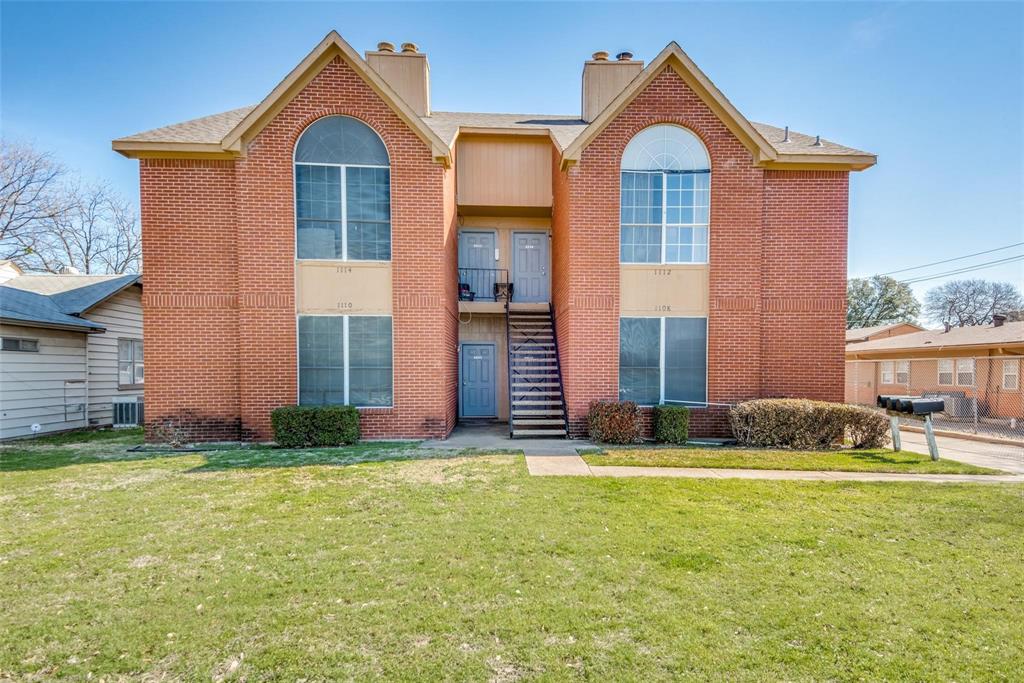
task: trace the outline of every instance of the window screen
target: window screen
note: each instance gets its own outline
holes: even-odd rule
[[[659,318],[620,318],[619,400],[629,400],[645,406],[660,403],[660,326],[661,322]]]
[[[952,360],[937,360],[937,383],[940,385],[953,385],[954,365]]]
[[[706,383],[707,363],[706,354],[707,320],[703,318],[665,318],[665,402],[675,401],[700,404],[706,402]]]
[[[384,316],[354,316],[349,318],[349,403],[361,406],[392,406],[392,318]]]
[[[302,405],[348,404],[362,407],[377,406],[389,406],[393,404],[392,344],[392,319],[388,316],[332,316],[299,316],[298,329],[299,371],[299,400]]]
[[[300,316],[298,327],[299,375],[299,400],[301,405],[329,405],[345,403],[344,390],[343,316]]]

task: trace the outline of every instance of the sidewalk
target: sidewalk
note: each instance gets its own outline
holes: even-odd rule
[[[929,474],[817,471],[698,468],[612,466],[590,466],[578,455],[540,455],[526,454],[526,460],[529,473],[534,476],[595,476],[624,478],[638,477],[737,479],[809,481],[912,482],[946,483],[1024,483],[1024,474],[990,475]]]

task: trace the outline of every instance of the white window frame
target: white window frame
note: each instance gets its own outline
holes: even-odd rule
[[[119,390],[129,390],[144,387],[144,344],[143,339],[135,337],[119,337],[117,340],[117,370],[118,386]],[[121,382],[120,367],[122,363],[129,363],[131,367],[132,382],[126,384]],[[131,353],[130,359],[124,360],[121,356],[121,343],[126,341]],[[143,348],[143,361],[139,361],[136,356],[136,343]],[[143,378],[140,382],[137,375],[137,370],[139,366],[143,366]]]
[[[1002,362],[1002,381],[1001,385],[1004,391],[1020,391],[1020,359],[1004,359]],[[1008,386],[1007,379],[1013,377],[1013,386]],[[1007,371],[1012,368],[1012,372]]]
[[[8,337],[2,337],[3,342],[13,341],[18,348],[6,349],[1,350],[17,353],[39,353],[39,340],[34,338]],[[1,349],[3,344],[0,344]]]
[[[303,162],[295,161],[293,151],[293,173],[292,184],[293,188],[294,240],[294,252],[296,260],[307,262],[329,261],[333,262],[346,261],[368,263],[390,263],[393,259],[393,227],[390,208],[393,203],[390,165],[350,164],[338,164],[314,162]],[[332,167],[340,169],[341,197],[341,224],[342,258],[301,258],[298,254],[298,216],[297,175],[294,169],[298,166],[323,167]],[[392,259],[385,260],[379,259],[352,259],[348,257],[347,222],[347,168],[362,168],[383,169],[389,171],[389,251],[392,255]],[[302,219],[306,220],[318,220],[316,219]]]
[[[898,384],[909,385],[910,381],[910,360],[901,360],[896,362],[895,369],[895,383]],[[901,380],[901,374],[903,377]]]
[[[975,386],[976,380],[976,368],[975,359],[971,358],[963,358],[959,359],[956,359],[955,364],[956,370],[955,375],[956,386]],[[967,374],[967,371],[962,371],[960,366],[970,364],[970,371],[971,380],[969,383],[960,381],[961,373]]]
[[[709,330],[707,326],[707,316],[643,316],[627,315],[620,318],[655,318],[659,320],[659,402],[655,404],[638,404],[639,407],[653,407],[657,405],[684,405],[691,408],[707,408],[709,404],[707,400],[709,369],[708,357],[709,341]],[[701,319],[706,321],[705,334],[705,403],[693,402],[673,401],[666,403],[665,395],[666,357],[666,346],[665,342],[666,332],[666,321],[667,317],[693,319]],[[617,378],[617,396],[620,395],[621,389]]]
[[[394,408],[395,398],[395,347],[394,318],[393,314],[312,314],[300,313],[296,315],[295,326],[296,352],[295,356],[296,366],[296,405],[301,405],[301,365],[298,347],[299,331],[299,318],[304,317],[342,317],[343,383],[343,398],[345,406],[350,404],[349,332],[349,320],[353,317],[386,317],[391,319],[392,326],[391,347],[391,386],[392,400],[389,405],[353,406],[359,410],[386,410]]]
[[[620,169],[619,177],[620,195],[619,212],[620,216],[619,227],[621,242],[621,232],[623,227],[649,227],[649,224],[625,224],[621,222],[622,200],[622,173],[653,174],[660,174],[662,179],[662,195],[660,235],[660,258],[659,262],[633,261],[621,261],[621,244],[620,248],[620,263],[630,265],[707,265],[710,261],[710,237],[711,171],[689,171],[672,173],[664,170],[638,170]],[[667,224],[667,201],[668,195],[667,178],[670,174],[679,175],[685,173],[696,174],[706,174],[708,178],[708,223],[679,223]],[[700,261],[695,260],[687,261],[666,261],[667,247],[667,231],[669,227],[676,228],[694,228],[701,227],[706,229],[705,259]]]
[[[956,378],[956,370],[954,360],[950,359],[939,359],[937,362],[937,385],[942,386],[954,386]],[[948,374],[950,378],[948,382],[943,382],[942,379],[943,374]]]
[[[891,385],[895,383],[895,366],[894,361],[880,361],[880,384],[885,385]]]

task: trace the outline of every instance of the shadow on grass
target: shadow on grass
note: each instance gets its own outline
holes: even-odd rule
[[[265,445],[239,445],[212,444],[196,450],[140,449],[142,442],[142,430],[102,430],[70,433],[0,445],[0,472],[44,470],[76,465],[141,461],[197,455],[202,456],[204,463],[186,471],[197,472],[311,466],[346,466],[376,462],[442,459],[489,454],[522,454],[518,451],[463,449],[422,449],[417,442],[366,442],[337,448],[283,449]]]

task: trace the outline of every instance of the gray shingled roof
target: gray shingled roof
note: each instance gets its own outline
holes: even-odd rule
[[[433,112],[422,120],[447,144],[451,146],[459,127],[487,128],[517,130],[548,130],[563,151],[585,130],[588,124],[578,117],[570,115],[460,112]],[[120,139],[120,141],[216,144],[254,109],[254,105],[143,132]],[[785,135],[784,129],[766,124],[751,122],[753,126],[780,154],[837,155],[865,155],[869,153],[822,139],[820,146],[814,146],[815,136],[790,131],[790,143],[783,142]]]
[[[81,317],[88,310],[127,287],[140,282],[141,275],[43,275],[29,274],[19,276],[0,285],[0,319],[39,326],[91,331],[103,331],[104,327]]]

